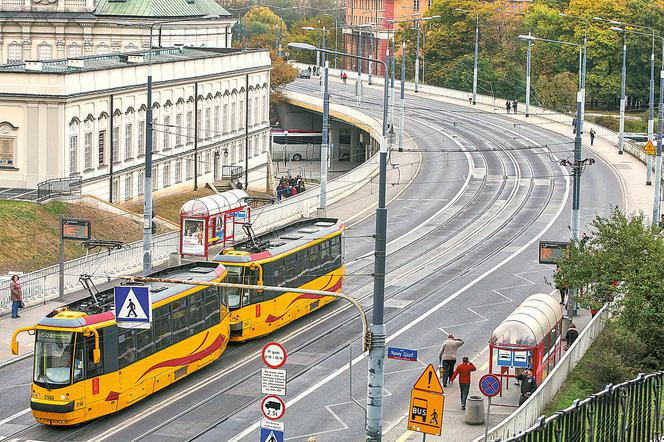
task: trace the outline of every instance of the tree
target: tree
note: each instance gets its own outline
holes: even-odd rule
[[[551,77],[545,76],[539,76],[534,85],[543,107],[561,112],[574,112],[576,108],[576,92],[578,85],[578,80],[569,73],[565,72],[556,74]]]
[[[664,233],[661,228],[651,225],[642,213],[629,218],[615,207],[607,218],[597,217],[592,224],[593,231],[588,240],[572,244],[569,255],[559,263],[560,270],[555,277],[556,283],[568,282],[571,287],[583,287],[583,294],[578,297],[579,305],[588,308],[598,308],[609,302],[618,318],[619,325],[639,339],[650,351],[649,360],[643,362],[645,367],[654,368],[661,367],[664,362]]]
[[[294,81],[297,77],[298,72],[294,67],[284,61],[282,57],[277,56],[276,52],[271,51],[272,65],[272,69],[270,73],[270,80],[271,92],[270,103],[273,105],[279,102],[283,101],[282,90],[284,86]]]

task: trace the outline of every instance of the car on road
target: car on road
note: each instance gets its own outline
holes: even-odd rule
[[[303,78],[310,79],[311,77],[311,72],[307,69],[301,69],[299,73],[299,78]]]

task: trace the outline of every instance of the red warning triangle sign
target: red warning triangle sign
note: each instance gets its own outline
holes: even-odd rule
[[[429,364],[412,388],[417,390],[443,394],[443,389],[441,384],[439,380],[433,365]]]

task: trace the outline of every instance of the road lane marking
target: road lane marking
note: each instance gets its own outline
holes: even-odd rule
[[[0,425],[3,425],[31,411],[31,407],[26,409],[22,410],[8,417],[1,420],[0,421]]]
[[[408,430],[400,436],[396,441],[397,442],[404,442],[408,440],[410,436],[414,433],[412,430]]]
[[[420,316],[391,335],[385,340],[386,344],[392,341],[406,332],[436,312],[470,288],[516,257],[533,244],[549,230],[561,215],[566,205],[569,196],[570,188],[570,179],[563,166],[560,166],[565,181],[565,190],[563,198],[555,214],[544,227],[534,237],[497,264],[490,268],[448,297],[431,308]],[[342,367],[333,372],[317,383],[304,390],[294,398],[287,402],[287,407],[291,407],[311,393],[346,371],[349,365],[345,363]],[[261,421],[257,421],[229,440],[229,442],[237,442],[257,429]],[[355,365],[366,357],[363,353],[352,360],[351,365]],[[534,144],[539,145],[536,141],[523,137],[525,139]],[[500,127],[501,130],[512,132],[514,131]]]

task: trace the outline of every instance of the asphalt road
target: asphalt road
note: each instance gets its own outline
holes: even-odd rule
[[[386,311],[388,345],[419,349],[419,363],[386,361],[384,413],[385,440],[394,440],[405,431],[404,417],[410,389],[422,368],[435,360],[443,338],[450,330],[467,341],[460,353],[474,358],[478,367],[486,361],[486,343],[493,328],[530,294],[552,290],[543,279],[551,274],[551,268],[537,264],[537,238],[555,240],[568,238],[570,176],[554,159],[570,157],[573,147],[572,140],[541,129],[517,124],[508,118],[408,95],[406,129],[423,153],[422,169],[411,187],[389,206]],[[109,440],[144,440],[165,442],[195,439],[207,441],[256,440],[260,415],[260,349],[268,340],[277,339],[288,349],[288,391],[285,421],[287,440],[304,440],[314,433],[319,441],[363,441],[366,386],[366,358],[360,353],[360,323],[355,312],[338,301],[264,339],[230,347],[219,361],[120,413],[73,429],[52,428],[35,424],[26,410],[29,404],[31,365],[29,359],[0,370],[4,386],[0,388],[0,439],[56,441]],[[371,281],[374,220],[371,216],[348,230],[345,247],[349,273],[344,291],[359,298],[367,311],[371,308]],[[597,214],[606,214],[611,205],[623,205],[619,183],[609,167],[599,160],[583,174],[582,223],[588,222]],[[362,110],[380,116],[381,91],[366,87]],[[353,85],[332,84],[332,101],[354,106]],[[299,80],[289,88],[318,95],[317,80]],[[459,419],[459,405],[451,399],[444,419]],[[347,366],[352,361],[352,379]]]

